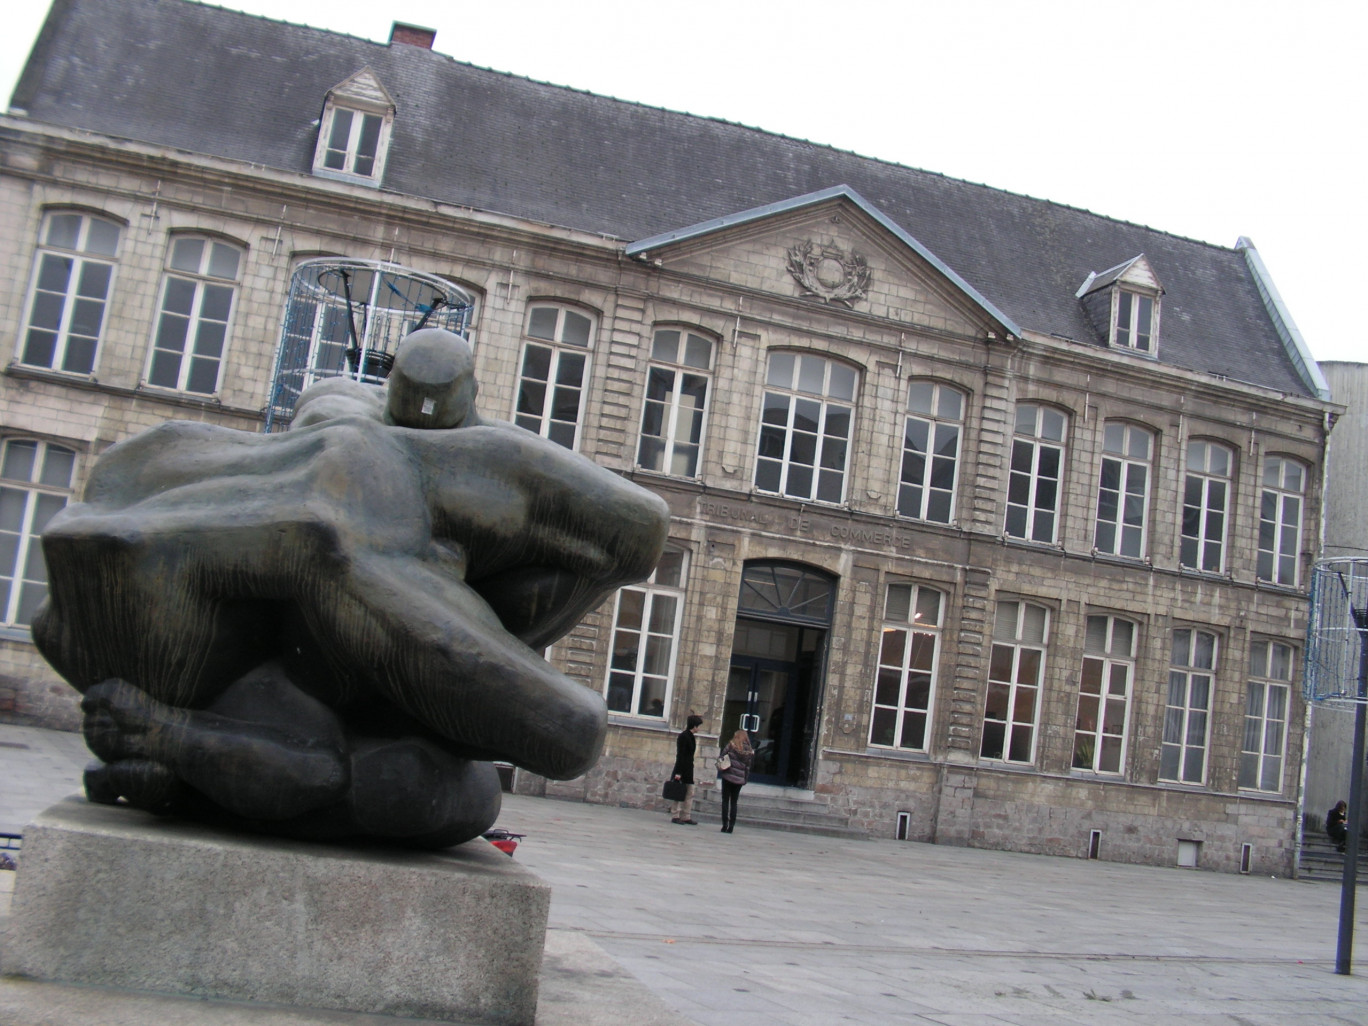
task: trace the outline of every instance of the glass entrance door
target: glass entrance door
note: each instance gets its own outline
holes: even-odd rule
[[[798,666],[794,664],[734,655],[730,669],[721,736],[724,744],[739,729],[746,729],[757,755],[751,769],[750,780],[755,782],[788,785],[797,783],[790,771],[795,737],[792,697],[798,677]]]

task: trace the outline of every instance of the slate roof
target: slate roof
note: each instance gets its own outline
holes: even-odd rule
[[[610,236],[629,242],[844,184],[864,197],[1022,327],[1081,341],[1098,341],[1076,292],[1088,276],[1144,253],[1165,285],[1160,358],[1166,364],[1219,374],[1300,396],[1316,394],[1299,375],[1266,311],[1243,253],[1071,208],[713,119],[672,112],[482,69],[417,46],[384,44],[181,0],[56,0],[10,104],[35,121],[298,172],[309,172],[325,94],[366,65],[395,99],[397,112],[383,188]]]

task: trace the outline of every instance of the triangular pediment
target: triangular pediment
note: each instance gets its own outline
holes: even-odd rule
[[[910,234],[845,185],[744,211],[635,242],[626,247],[629,256],[696,277],[794,299],[836,311],[850,310],[920,328],[983,337],[986,332],[1001,337],[1021,335],[1020,329],[987,299]]]
[[[375,73],[369,66],[365,66],[329,90],[328,97],[332,100],[346,105],[375,110],[382,113],[394,110],[395,106],[393,99],[381,83]]]
[[[1078,291],[1077,296],[1081,298],[1114,284],[1120,284],[1159,294],[1164,291],[1152,266],[1143,253],[1108,269],[1094,274],[1090,274]]]

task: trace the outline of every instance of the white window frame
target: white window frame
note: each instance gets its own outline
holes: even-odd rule
[[[393,122],[393,111],[329,96],[320,123],[312,171],[317,175],[379,188],[383,177]],[[361,156],[360,147],[367,117],[379,122],[370,172],[356,169],[358,160]],[[348,136],[342,148],[334,147],[332,135],[339,114],[349,114]],[[333,154],[341,154],[342,168],[329,166]]]
[[[670,712],[687,582],[688,552],[675,546],[667,546],[659,564],[644,583],[620,588],[614,602],[612,643],[603,689],[611,714],[663,720]],[[626,708],[617,708],[618,699],[626,690]],[[673,603],[673,611],[657,615],[667,603]],[[650,710],[650,703],[659,700],[659,710]],[[661,655],[660,648],[667,645],[669,650]],[[633,619],[624,623],[624,616],[629,616]]]
[[[897,505],[899,516],[946,524],[954,523],[963,427],[968,398],[967,393],[958,388],[928,379],[914,379],[908,383]]]
[[[1086,618],[1085,645],[1079,681],[1072,765],[1074,769],[1119,776],[1125,773],[1129,720],[1139,629],[1134,621],[1108,614],[1093,614]]]
[[[1113,346],[1124,348],[1149,356],[1154,356],[1157,351],[1160,303],[1158,297],[1146,293],[1118,287],[1116,298],[1116,316],[1113,325]],[[1147,319],[1148,331],[1142,331]]]
[[[1143,559],[1148,551],[1148,503],[1156,434],[1137,424],[1119,421],[1105,423],[1103,452],[1099,477],[1094,545],[1098,552],[1133,559]]]
[[[1253,639],[1250,651],[1250,677],[1247,684],[1243,739],[1237,785],[1242,789],[1273,793],[1282,791],[1296,652],[1293,646],[1271,640]]]
[[[1211,573],[1224,573],[1230,513],[1230,503],[1234,481],[1235,452],[1231,446],[1205,439],[1195,439],[1188,442],[1180,537],[1180,566]],[[1214,566],[1210,565],[1213,546],[1216,558]],[[1220,470],[1222,459],[1225,469]]]
[[[1019,599],[999,600],[995,615],[979,759],[1022,765],[1034,764],[1051,616],[1049,607]],[[1039,614],[1041,627],[1039,640],[1027,639],[1028,615]],[[990,726],[1001,730],[1001,748],[990,741]],[[1020,705],[1029,700],[1029,717],[1022,718]],[[1024,754],[1017,742],[1024,732],[1026,741]],[[1001,706],[1002,716],[992,715],[995,706]]]
[[[586,311],[555,302],[536,302],[529,304],[525,325],[513,419],[519,425],[574,451],[578,450],[591,367],[591,355],[597,324],[596,318]],[[547,372],[545,377],[530,375],[534,353],[547,355]],[[555,415],[564,411],[557,402],[570,398],[573,394],[575,406],[573,421]],[[562,380],[562,374],[577,361],[581,364],[576,381]],[[580,321],[587,322],[583,343],[577,340]],[[545,325],[545,312],[554,312],[549,330]],[[540,401],[534,399],[537,388],[541,390]],[[543,334],[533,335],[535,329]]]
[[[1220,640],[1215,633],[1195,628],[1174,629],[1160,753],[1159,777],[1161,781],[1201,786],[1205,784],[1209,758],[1211,719],[1219,655]]]
[[[652,358],[648,367],[636,463],[645,470],[690,479],[698,478],[706,438],[708,405],[712,389],[712,375],[715,346],[713,340],[687,327],[668,325],[655,328],[652,340]]]
[[[926,753],[930,741],[940,654],[940,643],[946,600],[945,593],[938,589],[911,583],[889,582],[886,587],[884,620],[877,659],[869,737],[869,746]]]
[[[1304,463],[1284,456],[1272,455],[1265,458],[1261,492],[1257,573],[1260,580],[1288,587],[1296,587],[1299,579],[1300,549],[1308,469]]]
[[[237,305],[246,256],[245,248],[228,240],[197,233],[177,233],[170,238],[144,378],[148,386],[212,397],[220,391],[231,338],[231,329]],[[181,289],[187,286],[191,289],[189,309],[184,311],[167,308],[173,288]],[[214,375],[213,388],[189,388],[199,368],[211,364]],[[215,259],[224,252],[234,254],[233,278],[215,272]],[[185,323],[178,350],[163,345],[177,320]],[[182,243],[201,242],[202,247],[193,269],[183,263],[190,251],[181,249]],[[199,349],[203,343],[212,344],[216,328],[221,325],[217,356]],[[221,292],[227,292],[227,308],[220,317],[216,308],[206,302],[212,296],[216,304]],[[165,381],[165,369],[171,366],[174,363],[174,382]]]
[[[826,355],[809,351],[777,350],[768,354],[766,380],[756,444],[755,490],[830,505],[844,504],[860,379],[857,368]],[[813,424],[810,430],[799,421],[801,416]],[[808,446],[811,450],[811,463],[804,460]],[[838,433],[843,419],[846,432]]]
[[[53,516],[66,506],[72,494],[72,482],[75,476],[77,455],[71,448],[29,438],[6,438],[0,445],[0,541],[13,538],[13,563],[7,568],[0,564],[0,584],[5,591],[0,623],[9,627],[26,628],[47,592],[48,577],[40,541],[41,534]],[[27,462],[16,454],[21,448],[31,449],[33,455],[26,477],[8,476],[17,470],[16,461]]]
[[[15,351],[21,364],[87,376],[92,375],[99,364],[109,305],[113,292],[123,225],[112,219],[82,210],[56,209],[44,213],[33,265],[20,339]],[[60,303],[56,326],[34,324],[40,304],[47,305]],[[79,219],[73,244],[67,245],[55,237],[59,223],[72,218]],[[43,335],[51,336],[52,355],[46,362],[35,358],[31,350]],[[61,292],[51,286],[50,272],[65,262],[66,266]],[[86,291],[94,285],[87,277],[104,275],[103,292],[99,297]],[[89,364],[68,365],[83,347],[82,342],[89,345]],[[93,315],[97,323],[92,325],[80,323]],[[112,243],[107,239],[112,230]]]
[[[1062,514],[1062,498],[1069,417],[1064,411],[1041,403],[1025,402],[1018,405],[1009,469],[1004,534],[1009,537],[1050,544],[1057,542]]]

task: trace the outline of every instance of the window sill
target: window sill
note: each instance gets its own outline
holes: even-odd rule
[[[608,717],[609,726],[613,726],[658,732],[676,733],[664,719],[644,716],[635,716],[631,714],[609,712]]]
[[[1094,549],[1091,554],[1094,561],[1111,565],[1135,567],[1149,569],[1153,569],[1153,565],[1149,557],[1136,557],[1104,552]]]
[[[27,627],[10,625],[0,625],[0,641],[11,641],[33,645],[31,630]]]
[[[310,170],[313,176],[333,181],[347,183],[378,190],[381,185],[380,178],[357,175],[316,166]]]
[[[1118,772],[1100,771],[1076,767],[1070,767],[1067,774],[1072,778],[1106,783],[1125,782],[1125,772]]]
[[[1300,596],[1307,593],[1298,585],[1292,585],[1282,584],[1263,579],[1255,579],[1255,587],[1260,590],[1273,592],[1286,595]]]
[[[857,512],[846,501],[834,502],[812,498],[805,498],[774,492],[770,492],[752,487],[749,494],[763,498],[781,500],[797,504],[800,508],[813,507],[818,507],[825,510],[841,510],[851,513]]]
[[[1065,554],[1065,549],[1062,543],[1056,542],[1042,542],[1008,535],[1004,533],[1000,536],[1003,544],[1041,551],[1055,552],[1061,554]]]
[[[929,753],[925,751],[903,750],[871,746],[866,747],[863,752],[855,751],[844,751],[839,754],[848,755],[852,754],[861,755],[867,758],[877,758],[905,762],[930,763],[931,759]]]
[[[1224,571],[1210,571],[1192,567],[1179,565],[1178,569],[1179,575],[1195,577],[1227,583],[1233,583],[1233,575]]]
[[[1252,788],[1238,787],[1236,793],[1238,798],[1242,800],[1259,800],[1284,803],[1288,800],[1281,791],[1265,790]]]

